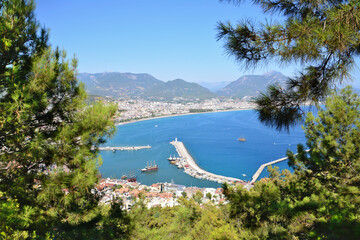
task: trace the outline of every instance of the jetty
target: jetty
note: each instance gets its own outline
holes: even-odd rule
[[[255,183],[258,178],[265,167],[270,165],[275,164],[277,163],[288,159],[288,157],[283,157],[285,158],[281,158],[264,164],[262,164],[253,176],[251,181],[250,182],[251,184]],[[311,151],[308,149],[309,150],[304,150],[307,152]],[[297,155],[296,153],[295,156]]]
[[[186,173],[196,178],[212,181],[220,183],[224,183],[243,182],[242,180],[236,178],[219,175],[212,173],[211,173],[200,168],[192,157],[187,150],[183,143],[175,138],[175,140],[169,143],[175,147],[175,148],[177,152],[180,157],[179,163],[182,169],[183,167],[185,172]]]
[[[257,180],[264,168],[270,165],[275,164],[277,163],[288,159],[288,157],[283,157],[285,158],[281,158],[267,163],[261,165],[258,170],[257,170],[253,176],[251,181],[250,182],[251,184],[255,183],[256,179]]]
[[[98,149],[102,151],[129,151],[145,149],[149,149],[152,147],[149,145],[145,146],[135,146],[119,147],[99,147]]]

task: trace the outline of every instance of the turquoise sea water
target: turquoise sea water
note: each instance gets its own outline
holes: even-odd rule
[[[176,154],[175,148],[168,143],[176,138],[184,143],[190,153],[201,168],[217,174],[239,178],[249,181],[261,164],[284,157],[287,149],[295,151],[297,143],[305,143],[304,133],[300,126],[295,127],[290,133],[280,133],[261,124],[258,120],[255,111],[251,110],[238,111],[198,114],[156,119],[137,122],[119,126],[115,135],[103,146],[132,146],[149,145],[153,148],[135,151],[118,151],[114,153],[110,151],[101,151],[101,156],[104,164],[99,168],[103,177],[115,177],[119,178],[130,171],[134,171],[139,182],[148,185],[158,182],[173,182],[188,186],[211,187],[219,187],[220,184],[208,181],[196,179],[184,173],[183,170],[169,164],[167,159],[170,154]],[[150,173],[141,173],[140,169],[146,166],[148,161],[155,161],[159,166],[159,171]],[[275,165],[281,168],[287,168],[287,161]],[[238,142],[239,137],[247,138],[245,142]],[[266,176],[265,170],[260,177]]]

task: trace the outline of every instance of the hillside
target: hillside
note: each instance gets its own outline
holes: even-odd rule
[[[246,75],[241,77],[235,81],[232,82],[223,88],[216,92],[219,96],[233,97],[237,97],[241,98],[245,96],[252,96],[257,95],[260,91],[265,91],[268,85],[276,83],[284,84],[288,78],[279,72],[273,71],[272,72],[266,73],[262,75]]]
[[[171,98],[175,97],[190,98],[198,98],[202,99],[216,97],[216,95],[209,90],[203,87],[196,83],[190,83],[185,81],[181,79],[177,79],[175,80],[169,81],[161,85],[152,88],[147,91],[145,91],[144,96],[147,97]]]
[[[211,98],[217,96],[213,93],[196,83],[190,83],[180,79],[172,80],[174,81],[163,82],[148,74],[121,73],[115,72],[111,72],[109,73],[97,73],[93,74],[87,73],[80,73],[78,76],[79,80],[85,84],[86,91],[90,94],[103,96],[120,97],[137,97],[160,98],[172,98],[176,97],[191,98]]]
[[[119,73],[117,72],[111,72],[107,73],[97,73],[93,74],[87,73],[80,73],[78,76],[79,80],[85,84],[86,91],[90,94],[105,96],[119,97],[124,96],[138,96],[143,94],[145,90],[164,84],[165,83],[161,81],[148,74]]]

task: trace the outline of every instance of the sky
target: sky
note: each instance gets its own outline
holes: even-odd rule
[[[238,7],[225,1],[212,0],[87,0],[36,0],[36,16],[42,26],[50,29],[50,43],[67,51],[68,57],[76,56],[79,61],[78,71],[91,73],[112,72],[148,73],[161,80],[166,81],[180,78],[190,82],[210,82],[233,81],[246,74],[262,74],[272,70],[279,71],[288,76],[293,76],[301,67],[292,65],[280,66],[276,61],[254,69],[243,69],[239,63],[232,57],[227,55],[223,46],[225,41],[217,41],[216,36],[218,32],[216,28],[219,21],[229,21],[235,24],[245,18],[255,21],[277,20],[279,16],[265,15],[259,7],[249,4],[249,0]]]

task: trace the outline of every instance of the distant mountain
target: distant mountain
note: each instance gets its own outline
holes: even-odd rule
[[[229,81],[223,81],[219,82],[199,82],[198,84],[206,88],[215,93],[216,92],[222,88],[226,86],[231,82]]]
[[[103,96],[110,96],[114,97],[127,96],[135,96],[142,95],[145,90],[165,83],[161,81],[148,74],[118,73],[120,72],[110,72],[108,73],[97,73],[93,74],[87,73],[81,73],[78,75],[79,81],[84,82],[86,90],[91,94]]]
[[[203,87],[196,83],[190,83],[185,81],[181,79],[177,79],[175,80],[169,81],[163,84],[152,88],[147,91],[145,91],[144,96],[147,97],[152,97],[171,98],[175,97],[192,98],[198,98],[202,99],[216,97],[216,94],[213,93],[206,88]]]
[[[78,76],[79,80],[85,84],[85,88],[88,93],[91,94],[103,96],[120,97],[144,97],[171,98],[175,97],[194,98],[209,98],[217,96],[198,84],[194,83],[190,83],[179,79],[167,82],[163,82],[148,74],[121,73],[117,72],[110,72],[108,73],[97,73],[93,74],[87,73],[80,73]]]
[[[278,83],[282,85],[286,82],[288,78],[279,72],[273,71],[272,72],[266,73],[262,75],[246,75],[241,77],[235,81],[232,82],[223,88],[216,92],[219,96],[233,97],[237,97],[241,98],[245,96],[253,96],[259,94],[259,92],[265,91],[268,85],[271,84]]]

